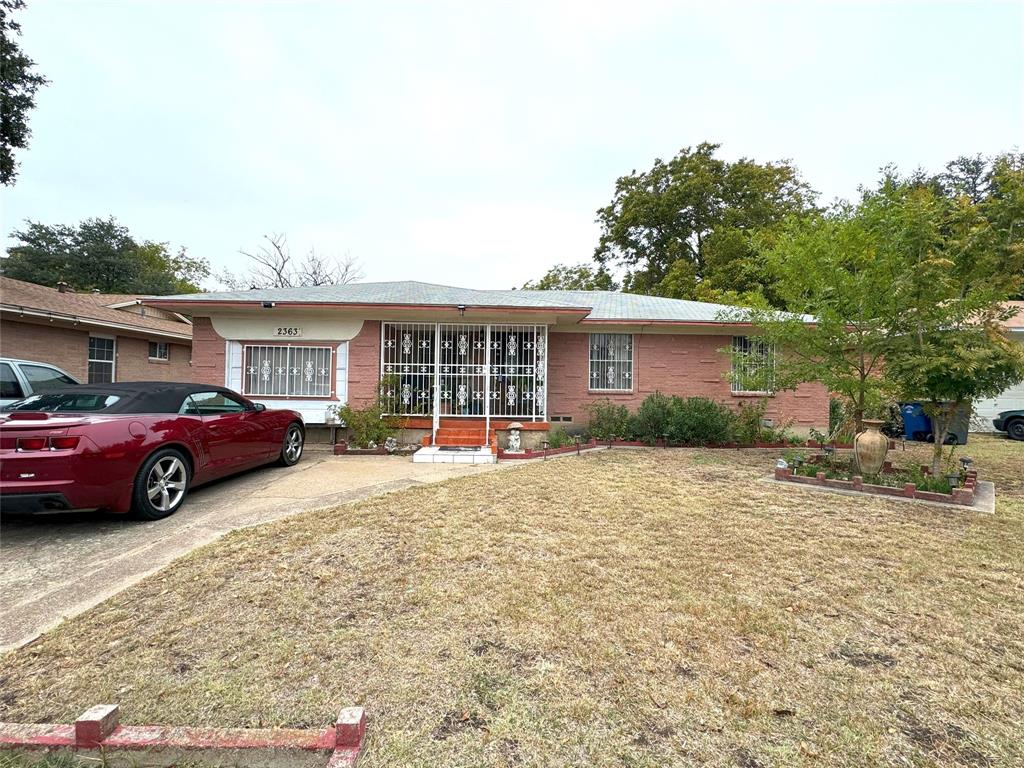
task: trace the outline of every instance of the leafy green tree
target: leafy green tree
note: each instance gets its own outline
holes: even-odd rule
[[[162,295],[200,291],[199,283],[210,274],[207,261],[189,256],[183,247],[176,253],[170,252],[166,244],[149,241],[137,242],[125,227],[110,219],[88,219],[75,226],[57,225],[53,226],[29,221],[26,227],[11,234],[19,243],[9,249],[8,256],[0,261],[0,273],[8,277],[53,287],[62,280],[78,291],[98,290],[105,293],[121,293]]]
[[[546,274],[536,281],[530,281],[522,285],[523,289],[550,290],[597,290],[610,291],[617,290],[619,286],[603,266],[595,267],[586,264],[572,265],[558,264],[550,269]]]
[[[941,472],[942,447],[957,412],[979,398],[993,397],[1024,379],[1024,348],[1008,339],[1001,323],[1012,313],[1004,304],[1007,297],[1019,292],[1024,275],[1024,170],[1019,157],[1006,155],[995,159],[988,181],[990,188],[977,200],[967,193],[937,194],[934,187],[889,177],[877,191],[867,194],[864,202],[877,214],[870,222],[874,236],[887,257],[904,264],[893,289],[908,298],[892,325],[884,372],[903,397],[921,400],[933,422],[934,442],[932,472]]]
[[[753,238],[777,227],[788,217],[807,214],[813,209],[814,193],[801,179],[795,167],[786,162],[760,164],[746,158],[730,163],[715,156],[720,145],[703,143],[694,148],[685,148],[669,161],[656,160],[651,170],[618,178],[612,202],[597,213],[603,231],[594,258],[603,269],[625,268],[623,286],[626,291],[682,298],[696,298],[698,286],[705,284],[705,291],[730,291],[737,294],[761,292],[770,303],[780,305],[771,285],[771,278]]]
[[[14,149],[26,149],[31,132],[28,126],[27,113],[35,107],[35,92],[49,81],[34,70],[35,63],[22,52],[15,38],[20,35],[20,26],[13,18],[13,12],[24,8],[24,0],[0,0],[0,183],[13,186],[17,173],[17,164],[14,158]]]
[[[893,320],[900,310],[900,296],[890,290],[903,265],[898,259],[882,259],[862,211],[842,204],[816,217],[791,217],[774,237],[762,244],[762,255],[773,276],[777,295],[791,311],[786,313],[765,306],[725,313],[728,319],[751,321],[761,329],[764,339],[774,351],[774,366],[743,366],[747,378],[752,370],[766,378],[761,382],[744,382],[753,389],[790,389],[803,382],[817,381],[844,400],[860,431],[865,417],[880,405],[890,383],[880,374]],[[814,323],[806,322],[806,314],[814,317]]]

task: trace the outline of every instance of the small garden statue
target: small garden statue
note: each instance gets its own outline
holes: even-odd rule
[[[508,425],[509,433],[507,449],[507,452],[512,453],[522,453],[521,437],[520,432],[522,428],[522,424],[518,422],[513,422]]]
[[[384,445],[385,451],[389,454],[394,454],[398,447],[398,443],[396,437],[390,436],[385,439]]]

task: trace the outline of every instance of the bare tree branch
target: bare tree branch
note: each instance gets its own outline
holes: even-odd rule
[[[252,261],[248,270],[240,275],[225,270],[217,278],[230,290],[331,285],[340,285],[358,281],[363,275],[359,261],[347,253],[341,258],[320,255],[312,248],[301,262],[296,263],[292,258],[285,234],[264,235],[265,242],[256,252],[238,251]]]

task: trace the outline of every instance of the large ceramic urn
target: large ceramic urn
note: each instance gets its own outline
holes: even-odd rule
[[[854,452],[858,470],[863,475],[877,475],[883,466],[889,445],[889,439],[879,431],[883,423],[879,420],[867,420],[863,420],[864,430],[857,434],[854,440]]]

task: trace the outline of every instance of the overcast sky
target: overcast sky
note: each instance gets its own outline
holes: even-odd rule
[[[361,261],[367,280],[417,279],[478,288],[516,287],[555,264],[589,261],[598,237],[594,211],[611,199],[616,178],[704,140],[722,143],[725,158],[792,159],[822,198],[850,197],[886,163],[937,170],[955,155],[1006,151],[1024,144],[1024,19],[1021,3],[685,3],[299,2],[104,2],[33,0],[22,14],[22,46],[52,83],[39,93],[16,187],[0,190],[0,223],[6,236],[26,218],[54,224],[113,214],[138,237],[182,245],[217,268],[243,266],[239,248],[253,249],[264,233],[286,232],[293,252],[350,253]]]

